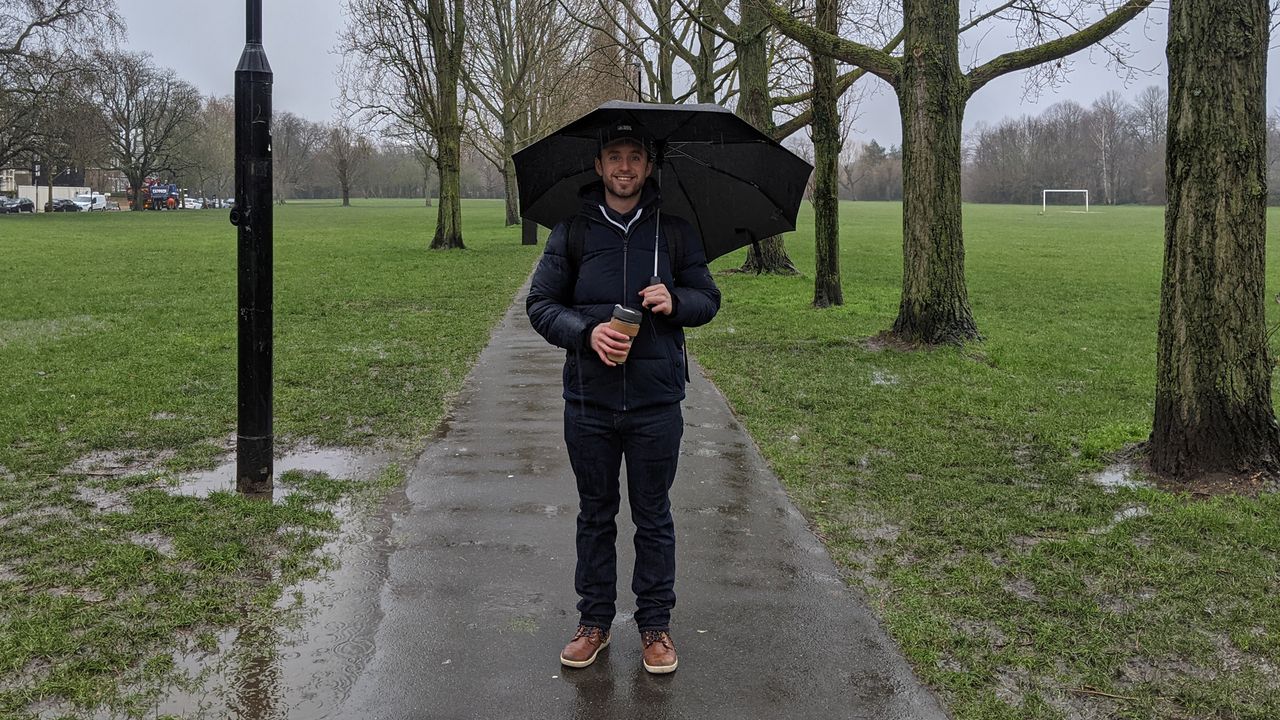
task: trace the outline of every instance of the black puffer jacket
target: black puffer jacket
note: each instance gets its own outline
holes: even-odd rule
[[[658,235],[658,275],[672,292],[674,310],[670,316],[656,315],[641,308],[639,292],[648,285],[653,273],[659,197],[656,185],[651,179],[643,189],[637,209],[624,218],[606,206],[601,182],[583,187],[581,215],[587,220],[580,266],[575,279],[567,249],[570,220],[563,221],[552,231],[531,283],[526,306],[533,328],[551,343],[568,350],[563,376],[565,400],[616,410],[627,410],[682,401],[684,397],[685,368],[683,328],[706,324],[719,310],[720,294],[708,270],[697,231],[685,220],[668,215],[661,220],[663,227],[680,226],[678,267],[672,270],[666,238]],[[597,324],[609,321],[615,303],[643,311],[644,318],[625,363],[616,367],[605,366],[590,346],[590,333]]]

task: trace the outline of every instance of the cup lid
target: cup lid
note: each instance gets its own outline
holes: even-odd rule
[[[642,319],[642,315],[640,311],[616,304],[613,311],[612,316],[621,321],[634,324],[639,324]]]

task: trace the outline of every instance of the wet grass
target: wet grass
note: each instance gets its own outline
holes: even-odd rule
[[[919,671],[959,718],[1271,718],[1280,716],[1280,612],[1277,607],[1280,506],[1276,496],[1204,498],[1149,488],[1102,489],[1087,477],[1144,436],[1150,425],[1161,236],[1160,210],[1129,208],[1039,216],[1036,208],[967,206],[968,287],[985,340],[960,348],[908,353],[868,342],[894,320],[901,274],[899,206],[861,203],[842,206],[845,306],[811,310],[813,256],[809,231],[792,236],[788,248],[804,274],[794,278],[717,275],[725,296],[721,317],[691,337],[690,347],[722,388],[850,580],[861,586]],[[0,218],[0,658],[0,717],[52,716],[103,703],[145,715],[148,689],[171,677],[174,647],[216,647],[219,629],[286,603],[285,587],[326,567],[321,545],[334,536],[337,508],[374,499],[404,476],[393,466],[372,482],[290,473],[291,494],[273,505],[222,493],[198,500],[164,492],[173,476],[217,463],[235,426],[234,236],[223,212],[211,212]],[[387,441],[412,445],[430,432],[540,248],[524,248],[500,222],[500,203],[467,204],[467,252],[425,252],[435,212],[406,203],[361,202],[346,211],[329,203],[294,203],[276,210],[276,430],[281,442],[356,447]]]
[[[243,616],[287,605],[284,589],[325,569],[326,555],[316,551],[338,531],[338,511],[379,497],[405,477],[394,464],[369,481],[293,472],[280,479],[289,492],[271,504],[220,491],[205,498],[178,496],[167,490],[180,474],[214,466],[235,432],[235,234],[223,211],[9,217],[0,227],[0,483],[0,718],[71,715],[102,704],[125,714],[147,714],[150,691],[170,679],[175,649],[216,645],[217,632]],[[517,231],[501,227],[501,203],[473,201],[464,208],[467,251],[427,252],[435,211],[411,202],[359,202],[346,210],[333,203],[293,203],[276,209],[275,278],[275,429],[278,445],[417,447],[437,426],[449,401],[541,249],[520,247]]]
[[[1152,488],[1105,489],[1088,479],[1122,450],[1146,438],[1151,423],[1163,224],[1160,208],[1101,208],[1096,214],[1040,213],[1033,207],[965,207],[968,289],[984,342],[923,352],[891,349],[868,340],[893,324],[901,280],[900,206],[848,202],[841,207],[844,307],[812,310],[812,230],[792,235],[787,248],[804,275],[790,278],[717,274],[725,302],[717,321],[693,334],[689,346],[709,371],[851,581],[862,587],[925,681],[936,687],[956,718],[1280,718],[1280,496],[1203,497]],[[738,266],[740,256],[717,262],[718,271]],[[1269,264],[1275,268],[1277,243],[1271,242]]]

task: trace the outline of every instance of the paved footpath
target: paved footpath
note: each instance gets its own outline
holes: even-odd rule
[[[557,655],[577,624],[572,585],[576,494],[563,442],[560,372],[564,352],[547,345],[529,326],[521,290],[469,378],[446,430],[421,456],[390,522],[391,546],[369,638],[372,646],[334,716],[364,718],[584,718],[705,719],[946,718],[937,701],[921,684],[856,592],[849,590],[720,394],[696,366],[685,405],[685,429],[680,470],[672,496],[678,540],[677,606],[672,619],[681,668],[670,676],[650,676],[641,668],[639,639],[630,610],[631,525],[625,501],[619,520],[619,614],[612,643],[592,667],[576,670],[561,667]]]

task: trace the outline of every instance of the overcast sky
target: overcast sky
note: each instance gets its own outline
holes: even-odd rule
[[[151,53],[160,65],[169,67],[208,94],[231,94],[233,87],[233,72],[244,43],[244,4],[240,2],[200,2],[165,5],[143,0],[117,0],[128,26],[128,47]],[[274,74],[273,101],[276,109],[290,111],[316,121],[333,119],[340,58],[333,52],[344,19],[340,0],[264,0],[264,43]],[[1131,65],[1151,72],[1127,76],[1106,65],[1106,54],[1095,49],[1073,55],[1073,70],[1059,89],[1042,91],[1037,98],[1025,97],[1023,72],[1000,77],[978,92],[968,105],[965,122],[966,132],[979,123],[992,124],[1004,117],[1038,113],[1055,102],[1070,98],[1086,105],[1108,90],[1117,90],[1130,100],[1147,84],[1164,84],[1165,10],[1152,8],[1127,28],[1122,38],[1136,52]],[[885,145],[899,143],[901,134],[896,101],[888,86],[874,77],[863,81],[878,88],[864,104],[855,139],[863,142],[875,139]],[[974,56],[983,61],[1013,46],[1006,30],[997,26],[963,54],[967,66]],[[1272,51],[1268,80],[1269,110],[1275,110],[1280,102],[1280,65]]]

